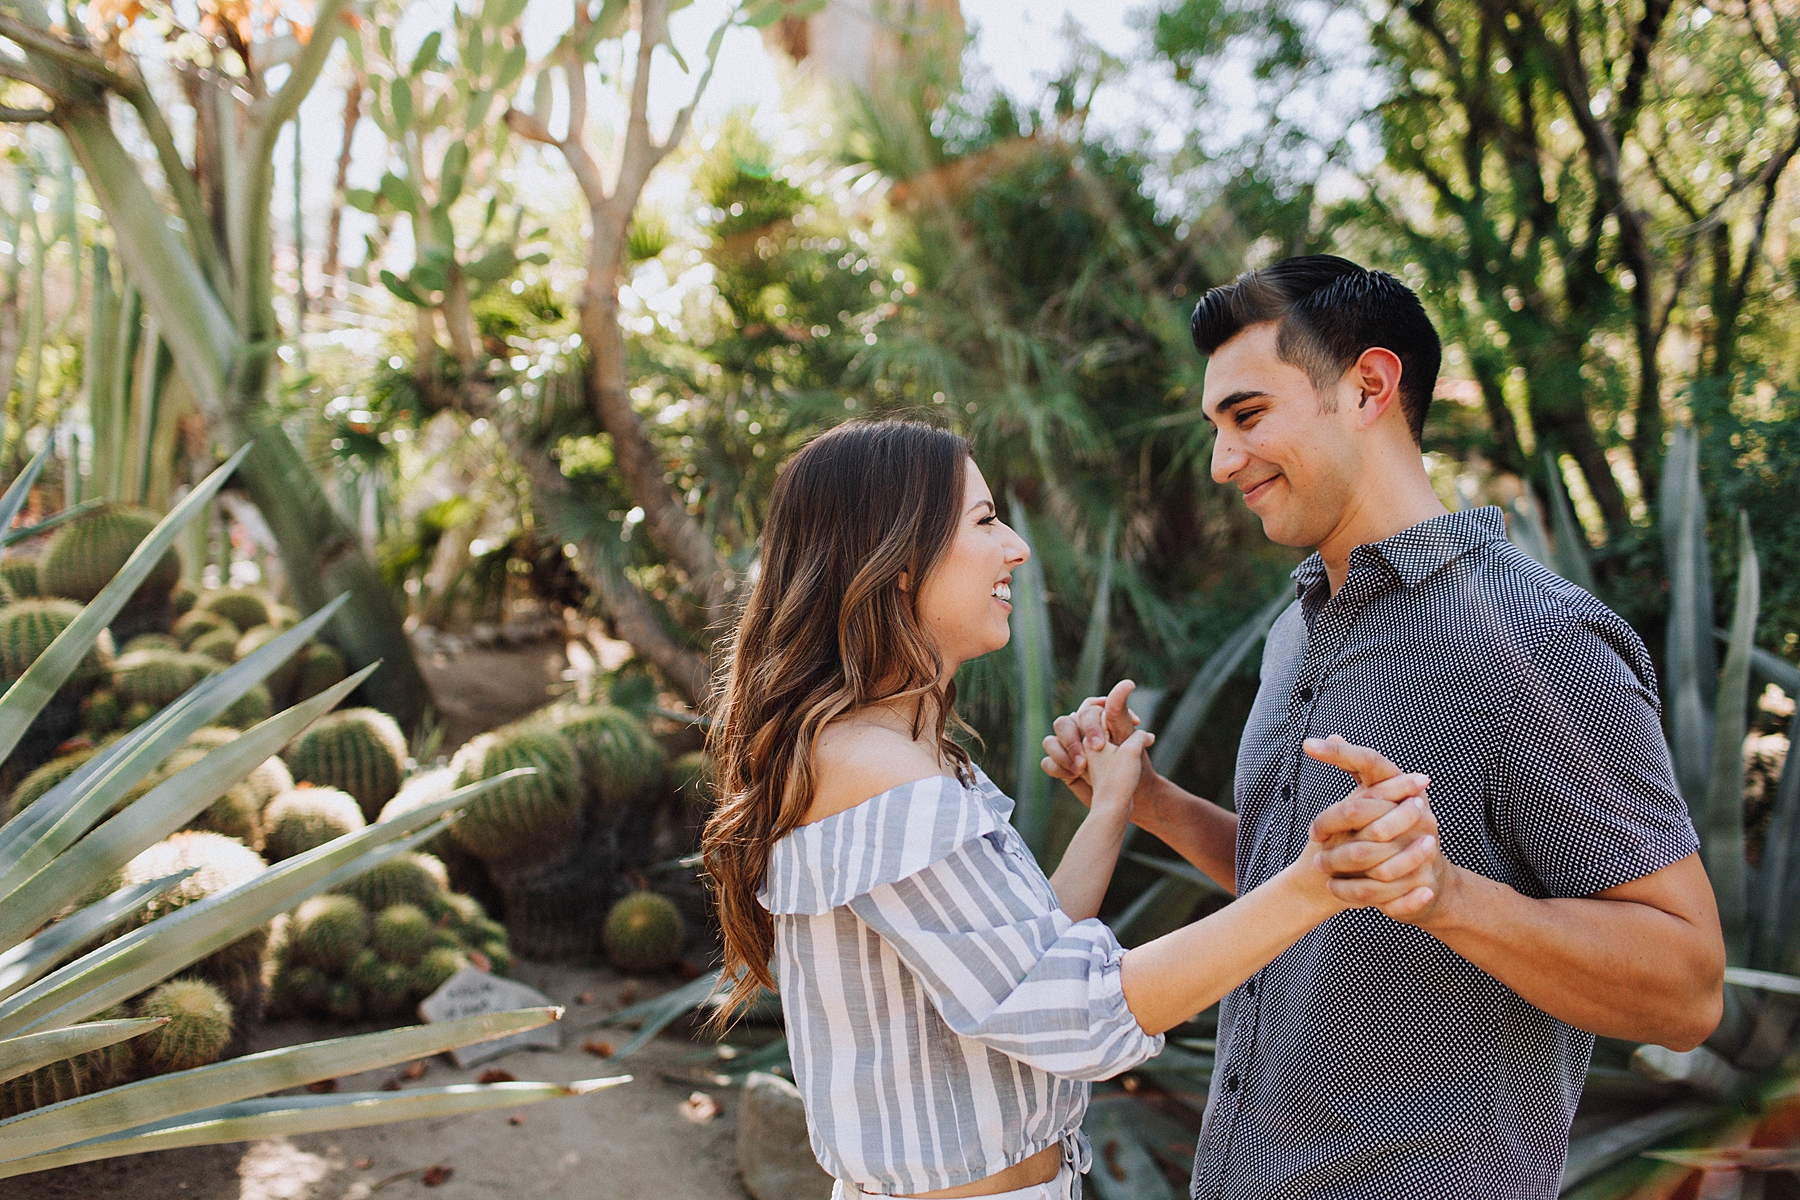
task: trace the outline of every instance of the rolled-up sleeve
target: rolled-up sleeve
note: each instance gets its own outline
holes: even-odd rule
[[[1107,926],[1093,919],[1074,922],[1057,907],[1047,911],[997,835],[974,837],[911,875],[878,886],[848,901],[851,911],[890,946],[914,974],[940,1016],[954,1032],[1053,1075],[1087,1081],[1109,1078],[1161,1052],[1164,1038],[1145,1033],[1126,1004],[1119,975],[1124,950]]]

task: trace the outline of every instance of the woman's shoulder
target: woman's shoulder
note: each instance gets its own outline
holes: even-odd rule
[[[948,776],[932,749],[897,731],[873,722],[850,720],[829,725],[821,734],[814,757],[814,798],[801,823],[806,826],[827,819],[900,786],[933,776]]]

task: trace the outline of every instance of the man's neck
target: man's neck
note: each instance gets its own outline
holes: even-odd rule
[[[1412,470],[1401,470],[1383,478],[1380,487],[1364,487],[1353,497],[1337,527],[1316,548],[1322,559],[1327,573],[1331,594],[1335,595],[1347,578],[1350,554],[1356,547],[1382,541],[1416,525],[1448,512],[1433,490],[1422,469],[1414,463]]]

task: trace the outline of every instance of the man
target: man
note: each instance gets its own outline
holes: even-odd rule
[[[1302,256],[1250,273],[1202,298],[1191,322],[1195,346],[1209,358],[1201,408],[1216,430],[1212,477],[1237,487],[1274,542],[1316,550],[1294,573],[1297,598],[1268,635],[1257,696],[1241,742],[1230,812],[1147,773],[1137,792],[1134,820],[1229,889],[1252,889],[1294,859],[1312,823],[1344,899],[1355,901],[1361,849],[1320,813],[1350,790],[1348,750],[1303,741],[1337,735],[1428,779],[1441,836],[1426,904],[1353,909],[1325,923],[1222,1002],[1214,1079],[1191,1186],[1198,1200],[1376,1197],[1410,1200],[1556,1197],[1594,1034],[1691,1049],[1718,1024],[1725,956],[1714,901],[1670,766],[1650,659],[1631,627],[1584,591],[1543,569],[1509,545],[1499,509],[1446,512],[1422,468],[1420,437],[1440,361],[1440,341],[1416,296],[1395,278],[1331,256]],[[1079,771],[1083,747],[1129,733],[1128,683],[1057,722],[1043,766],[1067,782]]]

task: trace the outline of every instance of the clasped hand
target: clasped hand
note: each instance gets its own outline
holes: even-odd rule
[[[1342,908],[1376,907],[1397,920],[1414,921],[1434,905],[1443,868],[1436,818],[1429,805],[1427,776],[1404,772],[1378,752],[1335,737],[1305,741],[1307,755],[1343,769],[1357,780],[1357,789],[1313,819],[1308,846],[1293,867],[1324,901]],[[1154,738],[1135,728],[1138,722],[1127,706],[1133,685],[1128,680],[1116,685],[1108,697],[1088,699],[1075,713],[1057,719],[1054,733],[1044,739],[1044,771],[1068,784],[1083,803],[1125,804],[1130,815],[1131,796],[1156,775],[1146,753]]]

